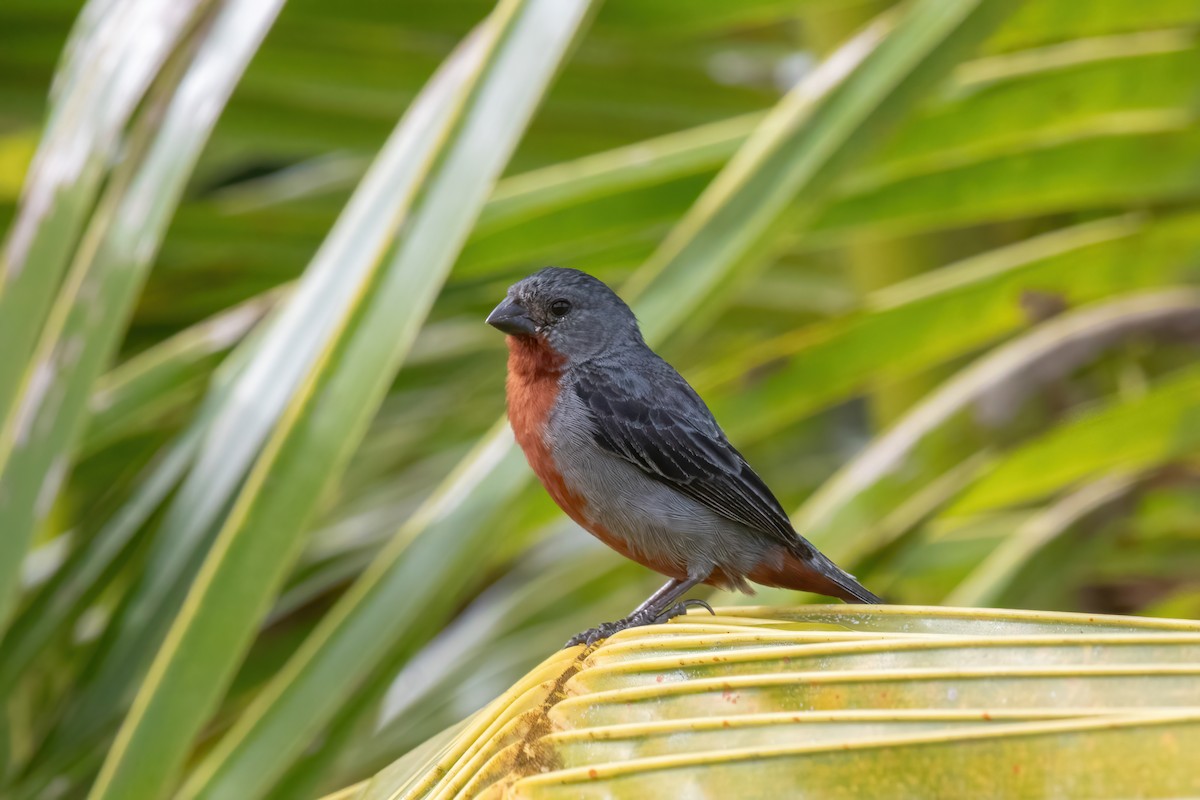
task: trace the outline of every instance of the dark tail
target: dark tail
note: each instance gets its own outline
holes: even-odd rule
[[[848,603],[869,604],[885,604],[884,600],[861,585],[854,576],[848,573],[819,551],[813,548],[812,563],[816,570],[838,590],[831,594]]]
[[[750,580],[760,584],[817,593],[840,599],[848,603],[867,604],[884,604],[886,601],[866,589],[851,575],[840,568],[828,558],[804,541],[805,546],[789,553],[778,566],[763,566],[747,575]]]
[[[841,590],[836,596],[848,603],[871,604],[885,604],[885,600],[871,592],[859,583],[856,578],[829,562],[833,569],[831,573],[826,573],[826,577],[837,587]]]

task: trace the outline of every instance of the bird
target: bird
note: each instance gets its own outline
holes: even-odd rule
[[[507,414],[514,437],[549,496],[576,523],[618,553],[670,579],[624,618],[596,626],[571,637],[566,646],[589,645],[627,628],[665,622],[699,605],[713,612],[705,601],[680,599],[699,583],[753,594],[752,583],[824,594],[852,603],[884,602],[797,533],[777,498],[733,445],[693,387],[645,342],[633,311],[609,286],[583,270],[547,266],[512,285],[485,321],[505,334],[508,353],[506,387]]]

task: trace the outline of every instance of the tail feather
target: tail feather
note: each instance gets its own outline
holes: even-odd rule
[[[885,600],[871,592],[863,586],[851,575],[834,566],[838,574],[827,575],[831,581],[845,592],[839,597],[849,603],[872,604],[885,604]]]
[[[814,566],[826,579],[840,590],[834,595],[849,603],[870,604],[885,604],[884,600],[867,589],[852,575],[841,568],[823,554],[813,548],[813,554],[812,561]]]
[[[765,585],[819,593],[840,599],[848,603],[865,604],[885,604],[885,600],[871,592],[859,583],[856,578],[843,570],[827,557],[812,547],[804,552],[788,554],[779,567],[759,569],[747,576],[752,581]]]

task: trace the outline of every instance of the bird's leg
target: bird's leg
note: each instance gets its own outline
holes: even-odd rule
[[[602,624],[582,632],[571,638],[564,647],[569,647],[579,644],[589,645],[600,639],[609,637],[619,631],[629,628],[665,622],[686,612],[687,608],[694,605],[700,605],[712,612],[711,606],[701,600],[687,600],[674,605],[676,600],[704,579],[702,576],[684,580],[674,579],[669,581],[623,619]]]
[[[706,601],[698,599],[687,599],[673,605],[671,604],[707,576],[697,576],[686,581],[680,581],[678,585],[668,591],[666,586],[655,595],[656,602],[652,604],[648,601],[630,616],[654,616],[646,621],[639,621],[638,624],[662,624],[678,616],[686,614],[689,607],[697,606],[705,608],[711,614],[715,615],[713,609]]]
[[[685,580],[674,580],[660,589],[645,603],[628,616],[626,620],[632,623],[627,627],[663,622],[686,611],[687,604],[683,603],[675,605],[675,601],[696,585],[703,581],[702,577],[691,577]]]
[[[589,645],[600,639],[605,638],[619,631],[635,625],[630,621],[645,613],[648,609],[656,608],[663,597],[670,596],[673,600],[677,595],[671,594],[682,581],[678,579],[671,579],[623,619],[611,622],[607,622],[581,632],[573,637],[566,643],[565,647],[571,647],[578,644]],[[644,622],[639,624],[648,624]]]
[[[649,608],[657,605],[662,598],[674,592],[676,588],[682,581],[678,579],[671,579],[636,608],[627,615],[627,619],[635,616]]]

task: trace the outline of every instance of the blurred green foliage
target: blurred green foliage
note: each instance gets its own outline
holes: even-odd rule
[[[810,538],[892,601],[1200,616],[1199,388],[1193,363],[1200,338],[1200,10],[1193,0],[996,2],[859,3],[849,11],[810,1],[522,0],[379,4],[358,0],[91,0],[10,0],[0,8],[0,222],[7,231],[0,280],[0,679],[6,701],[0,795],[16,797],[158,797],[303,797],[363,778],[483,704],[578,629],[625,613],[657,580],[574,530],[534,484],[502,425],[503,342],[480,321],[509,283],[547,262],[592,271],[630,298],[655,346],[692,381]],[[791,605],[805,598],[771,590],[753,601]]]

